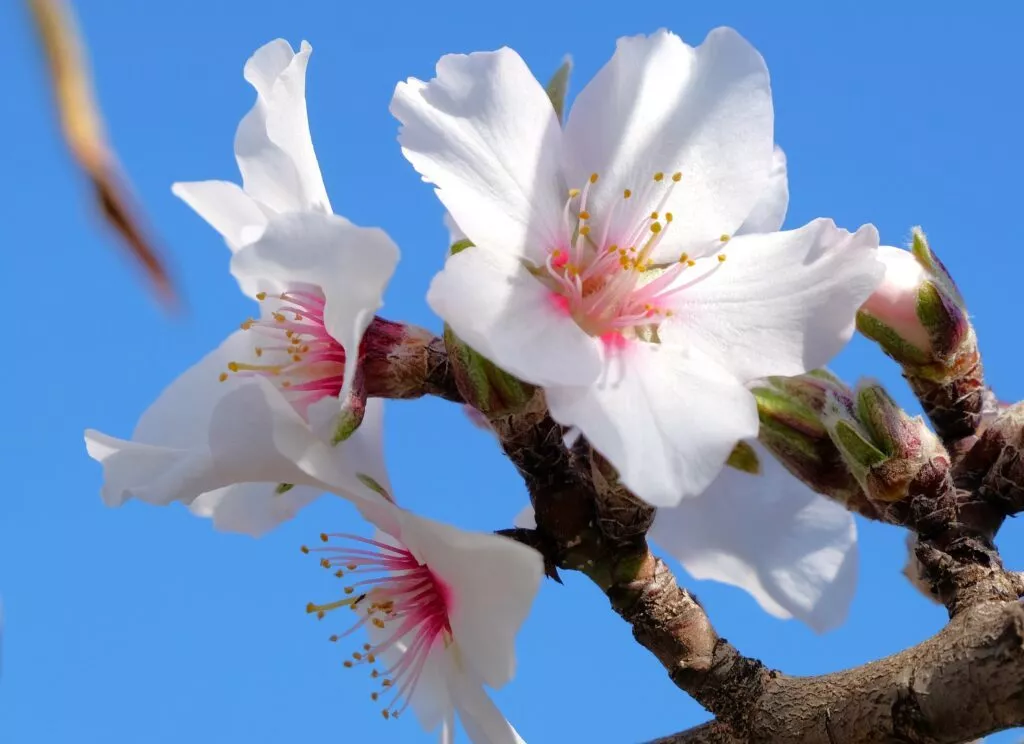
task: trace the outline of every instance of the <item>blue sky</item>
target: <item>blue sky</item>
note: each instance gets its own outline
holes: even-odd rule
[[[254,98],[240,71],[250,52],[274,37],[313,43],[307,94],[313,138],[334,208],[357,223],[387,228],[404,253],[383,314],[439,329],[423,298],[446,249],[440,206],[400,155],[387,105],[397,80],[429,76],[439,55],[512,45],[544,80],[568,51],[576,60],[574,92],[609,58],[617,36],[669,27],[694,44],[716,25],[733,25],[765,55],[774,82],[777,139],[788,154],[792,197],[787,227],[828,215],[847,228],[873,221],[889,244],[902,244],[912,224],[922,224],[962,287],[976,320],[990,381],[1007,401],[1022,397],[1016,297],[1024,264],[1015,227],[1024,157],[1018,32],[1024,11],[1007,2],[973,14],[917,2],[805,3],[713,2],[562,4],[524,0],[497,13],[481,2],[379,3],[106,0],[78,4],[112,137],[163,242],[188,303],[188,314],[173,322],[160,313],[84,205],[85,189],[67,163],[21,2],[0,3],[5,90],[0,99],[0,137],[4,143],[3,271],[9,360],[1,369],[4,421],[0,439],[5,486],[0,501],[0,588],[7,617],[0,692],[0,740],[6,744],[339,741],[428,741],[411,718],[385,723],[369,700],[368,679],[340,667],[340,652],[302,608],[333,588],[298,547],[319,533],[354,524],[355,512],[327,498],[262,541],[220,534],[182,509],[139,505],[108,511],[99,500],[100,470],[85,454],[80,433],[89,425],[124,437],[157,392],[252,312],[227,272],[227,250],[217,235],[169,192],[171,181],[237,177],[231,146],[235,126]],[[519,677],[495,697],[528,742],[635,742],[704,721],[706,714],[675,687],[593,587],[570,573],[564,587],[546,584],[520,639]],[[679,576],[700,595],[719,631],[746,653],[793,674],[823,673],[875,659],[926,638],[943,625],[944,612],[913,592],[902,577],[903,535],[895,529],[862,523],[861,583],[848,624],[824,637],[766,615],[740,591]],[[389,405],[386,444],[399,500],[425,514],[479,530],[506,527],[527,496],[489,437],[471,426],[457,408],[434,400]],[[843,377],[878,376],[910,407],[913,402],[893,365],[860,340],[833,366]],[[1021,528],[1011,523],[1000,538],[1008,563],[1024,566]]]

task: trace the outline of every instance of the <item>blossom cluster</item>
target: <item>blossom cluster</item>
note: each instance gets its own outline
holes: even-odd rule
[[[776,143],[769,73],[760,54],[735,31],[721,27],[695,47],[667,31],[620,39],[611,59],[579,93],[565,118],[520,56],[510,49],[442,57],[433,79],[400,82],[391,103],[402,154],[437,194],[451,232],[451,248],[426,292],[429,305],[445,324],[448,350],[485,365],[505,385],[501,404],[467,395],[469,410],[482,424],[516,406],[515,392],[537,399],[566,433],[566,447],[582,440],[614,468],[622,485],[657,511],[649,537],[696,577],[728,582],[749,592],[767,612],[825,631],[843,622],[857,580],[856,528],[849,510],[796,477],[761,441],[756,386],[820,369],[842,349],[855,330],[859,310],[880,329],[894,325],[917,351],[932,343],[913,312],[925,272],[906,251],[884,248],[872,224],[848,231],[827,218],[782,231],[789,200],[786,156]],[[472,742],[494,744],[522,741],[485,692],[508,684],[515,672],[514,641],[545,575],[542,556],[533,549],[499,534],[470,532],[411,513],[392,492],[383,452],[380,364],[370,359],[375,344],[398,346],[417,332],[377,317],[400,250],[381,228],[360,226],[333,212],[310,136],[304,82],[312,47],[275,40],[257,50],[244,67],[257,100],[238,125],[234,147],[242,184],[217,180],[175,183],[172,190],[216,230],[230,249],[230,271],[255,308],[234,333],[171,384],[141,417],[130,440],[87,430],[86,449],[103,467],[102,499],[112,507],[135,499],[159,506],[180,502],[222,530],[262,536],[326,492],[347,499],[376,531],[371,539],[352,531],[326,532],[303,548],[341,580],[340,598],[306,608],[321,619],[349,610],[332,639],[353,646],[345,666],[366,665],[376,686],[371,696],[389,720],[411,708],[424,728],[452,742],[457,716]]]

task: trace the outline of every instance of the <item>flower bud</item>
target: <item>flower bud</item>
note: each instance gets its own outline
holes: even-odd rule
[[[887,268],[882,283],[858,311],[857,326],[861,333],[877,342],[886,353],[900,364],[915,393],[944,440],[951,441],[974,434],[981,420],[983,379],[976,340],[963,299],[948,272],[930,247],[922,231],[915,227],[910,251],[882,246],[878,255]]]
[[[822,420],[845,463],[861,485],[869,499],[877,502],[890,503],[902,500],[910,494],[911,486],[922,470],[939,458],[948,469],[948,460],[942,445],[920,417],[910,417],[897,405],[880,384],[869,380],[857,385],[854,407],[830,393],[822,415]]]
[[[873,507],[868,503],[858,482],[844,463],[843,458],[822,422],[820,414],[828,397],[846,401],[846,405],[853,407],[853,395],[842,382],[823,369],[795,377],[771,377],[752,389],[757,402],[760,421],[759,439],[791,473],[814,490],[862,513],[873,514]],[[735,450],[728,461],[730,465],[744,470],[744,452]]]

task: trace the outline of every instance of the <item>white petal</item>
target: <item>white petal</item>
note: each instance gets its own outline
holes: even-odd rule
[[[267,277],[286,285],[290,283],[306,283],[320,286],[325,298],[324,319],[326,330],[343,346],[349,359],[356,358],[360,338],[376,312],[383,304],[383,292],[394,271],[398,258],[398,248],[382,230],[375,228],[361,228],[336,215],[313,212],[278,215],[271,220],[261,238],[234,254],[230,269],[243,286],[248,286],[257,278]],[[344,386],[339,397],[345,401],[356,371],[356,364],[346,364]]]
[[[783,150],[776,145],[774,152],[771,172],[767,188],[741,226],[736,231],[735,235],[750,233],[771,233],[781,229],[788,209],[789,197],[787,161]]]
[[[233,401],[226,401],[217,411],[227,430],[211,435],[229,441],[243,439],[248,452],[259,459],[264,478],[269,476],[274,482],[266,482],[246,458],[225,452],[211,444],[212,456],[220,471],[226,470],[226,463],[237,462],[245,468],[235,474],[238,478],[257,482],[242,482],[202,494],[192,502],[190,508],[195,515],[213,518],[216,529],[258,537],[297,515],[300,510],[314,501],[327,489],[360,502],[364,498],[375,500],[373,494],[356,480],[359,474],[368,475],[386,489],[390,489],[383,458],[382,425],[383,401],[376,399],[368,400],[362,424],[349,438],[331,450],[324,443],[334,431],[329,422],[337,419],[337,405],[327,398],[309,407],[309,428],[269,384],[239,392]],[[280,432],[279,436],[252,436],[261,433]],[[295,481],[316,484],[312,486],[294,485]],[[279,487],[285,483],[293,486],[282,492]],[[245,427],[237,434],[234,427]]]
[[[668,343],[656,344],[634,342],[608,357],[606,372],[599,383],[588,387],[550,387],[545,390],[552,417],[564,425],[577,426],[596,449],[616,467],[624,484],[636,495],[654,506],[669,506],[703,491],[718,474],[737,440],[757,435],[758,419],[754,398],[733,376],[697,351]]]
[[[310,137],[305,97],[305,74],[311,47],[304,41],[297,55],[285,40],[277,39],[258,49],[245,64],[244,78],[253,85],[258,95],[255,105],[239,124],[235,139],[235,151],[245,190],[252,197],[278,212],[314,209],[327,212],[331,209]]]
[[[450,682],[453,703],[472,744],[524,744],[522,739],[480,685],[471,678],[464,675],[459,675]]]
[[[755,439],[748,442],[755,448],[762,470],[756,475],[726,467],[701,497],[682,501],[677,507],[658,509],[650,537],[677,559],[697,579],[712,579],[739,587],[750,593],[767,612],[779,617],[795,617],[821,633],[839,626],[846,616],[855,591],[857,572],[856,526],[853,517],[844,507],[818,495],[788,473]]]
[[[235,251],[247,242],[246,237],[256,231],[262,231],[267,222],[267,216],[261,207],[236,184],[224,181],[211,180],[198,182],[179,182],[172,185],[172,192],[184,201],[216,230],[220,233],[231,250]]]
[[[142,443],[184,449],[196,448],[198,442],[205,442],[213,410],[220,399],[237,386],[244,383],[244,379],[233,375],[224,382],[219,381],[220,374],[226,371],[231,361],[252,363],[256,361],[253,335],[249,332],[238,330],[233,333],[216,349],[208,354],[171,383],[141,416],[134,431],[132,439]]]
[[[764,192],[768,183],[773,147],[773,113],[768,73],[760,54],[731,28],[714,29],[697,49],[689,46],[669,31],[620,39],[613,58],[578,95],[567,120],[564,141],[568,185],[580,187],[594,171],[601,179],[591,192],[587,210],[600,220],[622,196],[623,188],[634,191],[629,203],[638,216],[656,210],[674,213],[675,219],[664,240],[671,240],[673,258],[693,245],[703,245],[738,228]],[[655,184],[651,177],[659,171],[668,175],[678,171],[683,175],[665,206],[656,206],[670,180]]]
[[[105,504],[118,507],[131,497],[164,506],[176,500],[192,501],[208,478],[210,465],[206,441],[212,414],[218,402],[242,381],[234,376],[222,383],[218,380],[230,361],[254,361],[251,334],[237,330],[218,347],[172,382],[140,417],[131,440],[118,439],[92,430],[86,431],[86,444],[90,455],[104,466],[104,483],[101,493]]]
[[[564,231],[561,212],[567,195],[559,174],[560,125],[545,91],[517,53],[506,47],[497,51],[445,56],[437,63],[436,76],[428,84],[414,78],[397,85],[390,110],[402,125],[398,138],[405,156],[426,181],[436,185],[438,197],[474,244],[523,256],[541,256]]]
[[[129,499],[136,498],[152,504],[164,506],[177,500],[188,501],[196,495],[196,483],[201,488],[205,476],[209,471],[209,459],[204,449],[183,449],[144,444],[115,438],[94,430],[85,430],[85,442],[89,456],[102,464],[104,476],[101,497],[106,505],[112,507],[122,506]]]
[[[223,485],[252,482],[304,484],[318,487],[358,501],[365,499],[378,500],[358,479],[357,473],[364,464],[356,459],[358,451],[347,446],[359,433],[358,428],[350,440],[333,447],[320,439],[270,382],[262,378],[253,378],[221,399],[214,411],[209,432],[209,445],[211,456]]]
[[[557,304],[557,297],[522,266],[519,260],[495,251],[472,247],[449,257],[444,268],[432,281],[427,298],[431,307],[465,343],[511,374],[534,384],[587,384],[596,378],[600,370],[598,342],[583,332],[567,313]]]
[[[283,494],[279,492],[277,483],[242,483],[203,493],[191,503],[189,508],[195,515],[212,519],[216,529],[227,532],[234,532],[260,537],[284,522],[294,518],[300,510],[322,496],[322,489],[305,486],[295,486]]]
[[[402,543],[453,591],[449,614],[454,640],[463,654],[463,659],[489,686],[497,688],[508,682],[515,673],[514,641],[519,629],[529,612],[543,575],[542,557],[536,551],[510,539],[492,534],[469,532],[402,511],[400,515]]]
[[[770,375],[795,375],[825,365],[847,342],[853,333],[856,311],[882,279],[883,267],[877,259],[878,235],[873,225],[862,226],[855,234],[837,228],[831,220],[818,219],[797,230],[737,237],[725,247],[726,260],[702,279],[679,294],[676,309],[686,342],[696,344],[719,364],[744,382]]]

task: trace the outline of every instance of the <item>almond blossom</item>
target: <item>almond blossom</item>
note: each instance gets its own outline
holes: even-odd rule
[[[717,29],[696,49],[669,32],[620,39],[614,56],[577,97],[563,130],[544,89],[513,50],[443,56],[432,81],[411,80],[398,85],[391,110],[402,124],[399,139],[407,159],[436,190],[447,211],[474,246],[452,255],[429,289],[428,302],[463,341],[510,373],[544,388],[551,415],[561,424],[577,428],[615,466],[627,487],[653,505],[669,505],[701,493],[715,478],[737,441],[756,436],[758,423],[754,400],[745,383],[767,375],[794,375],[825,364],[853,335],[855,312],[881,278],[877,230],[867,225],[852,234],[821,218],[793,231],[779,232],[787,201],[784,159],[774,146],[773,114],[768,74],[761,56],[733,30]]]
[[[298,55],[281,39],[261,47],[247,62],[244,76],[257,90],[257,102],[238,127],[234,145],[244,187],[221,181],[176,184],[173,190],[218,230],[232,250],[231,270],[243,291],[260,303],[258,315],[248,319],[215,350],[170,386],[142,417],[131,440],[121,440],[90,430],[85,433],[89,453],[105,465],[104,501],[113,506],[133,497],[159,505],[181,500],[222,527],[256,534],[289,517],[320,493],[289,481],[267,485],[248,471],[260,472],[259,453],[242,445],[258,433],[241,430],[237,441],[216,441],[209,432],[221,424],[211,414],[221,398],[249,379],[265,380],[324,443],[336,442],[349,436],[363,414],[363,423],[338,458],[381,462],[380,401],[354,405],[350,399],[360,339],[382,303],[382,293],[396,266],[399,250],[381,229],[359,227],[331,212],[309,134],[305,100],[305,69],[311,48],[304,42]],[[254,503],[238,509],[242,498]]]
[[[539,553],[510,539],[491,534],[473,533],[420,517],[383,501],[360,504],[361,513],[378,528],[374,539],[346,533],[322,534],[320,547],[303,547],[303,551],[321,556],[320,565],[345,582],[341,598],[324,604],[309,603],[306,610],[322,619],[334,610],[351,609],[357,618],[329,640],[336,643],[364,627],[369,638],[343,661],[346,668],[370,667],[369,699],[380,706],[384,719],[397,718],[410,706],[426,731],[440,730],[440,742],[454,742],[456,714],[474,744],[515,744],[522,741],[485,692],[484,685],[498,689],[512,679],[515,669],[514,639],[531,606],[544,570]]]

